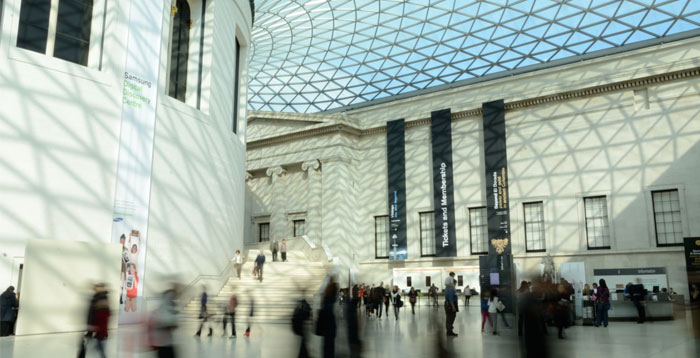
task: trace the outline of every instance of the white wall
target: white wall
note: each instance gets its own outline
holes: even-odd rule
[[[104,243],[94,243],[65,240],[30,240],[26,247],[26,258],[22,283],[23,287],[20,297],[20,310],[18,316],[16,335],[23,335],[68,332],[85,330],[89,303],[93,295],[92,286],[98,283],[103,283],[108,291],[109,306],[112,310],[112,316],[109,322],[109,329],[116,329],[119,303],[119,295],[121,264],[121,248],[118,244]]]
[[[4,154],[0,159],[0,281],[10,285],[13,259],[23,257],[27,239],[109,242],[111,233],[113,198],[121,116],[122,70],[124,66],[129,1],[108,1],[102,68],[87,68],[14,47],[20,1],[5,1],[0,42],[0,127],[0,148]],[[248,0],[207,0],[207,12],[201,110],[168,97],[165,85],[168,59],[170,0],[164,0],[164,24],[153,164],[145,294],[151,296],[157,294],[160,279],[177,275],[185,285],[200,275],[220,274],[236,248],[242,247],[244,198],[247,60],[251,16]],[[232,133],[234,58],[234,34],[242,45],[238,136]]]

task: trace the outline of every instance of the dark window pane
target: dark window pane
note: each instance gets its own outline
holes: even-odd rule
[[[23,0],[21,4],[20,17],[17,40],[17,47],[42,53],[46,53],[46,45],[47,41],[50,7],[51,0]]]
[[[181,101],[185,101],[185,95],[187,76],[187,67],[189,48],[189,24],[191,19],[189,6],[187,2],[183,0],[176,1],[177,12],[173,18],[172,40],[171,47],[171,61],[169,77],[169,95]]]
[[[92,16],[92,0],[59,0],[54,56],[71,62],[87,66]]]
[[[235,42],[235,60],[234,87],[233,110],[233,133],[237,133],[237,127],[238,123],[237,119],[238,111],[239,82],[240,64],[240,45],[238,40],[236,37]]]

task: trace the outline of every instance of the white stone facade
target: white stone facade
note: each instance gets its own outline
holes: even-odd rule
[[[551,254],[557,266],[564,262],[585,262],[587,282],[593,281],[593,268],[667,266],[670,287],[688,295],[682,246],[658,247],[656,242],[651,190],[677,189],[681,198],[682,231],[685,237],[700,236],[700,113],[700,39],[695,38],[558,67],[331,115],[302,115],[261,112],[250,112],[247,158],[246,242],[257,241],[259,224],[270,222],[270,231],[279,238],[292,236],[292,217],[305,217],[307,234],[313,241],[325,244],[343,266],[357,269],[360,282],[390,282],[393,268],[463,266],[478,265],[478,255],[471,255],[468,208],[486,206],[481,103],[504,98],[506,105],[506,124],[513,254],[524,275],[537,271],[544,255]],[[420,256],[419,212],[433,210],[431,150],[429,112],[450,107],[453,113],[452,134],[456,228],[458,257],[446,259]],[[408,261],[395,263],[375,258],[374,216],[387,215],[386,120],[406,119],[406,172]],[[606,195],[610,233],[610,249],[588,250],[583,197]],[[523,202],[543,201],[546,252],[526,252],[523,224]],[[318,161],[321,167],[309,170],[308,161]]]
[[[97,5],[93,16],[104,29],[104,39],[93,45],[102,58],[101,63],[82,66],[15,46],[22,0],[1,1],[0,56],[0,167],[0,281],[1,285],[17,284],[17,266],[22,262],[27,239],[110,242],[119,144],[129,11],[132,0],[96,2],[106,6],[104,14]],[[161,47],[150,204],[145,289],[145,296],[157,295],[163,278],[177,278],[187,285],[202,275],[219,275],[227,265],[235,249],[242,248],[245,181],[245,135],[247,63],[252,17],[249,0],[206,0],[205,24],[201,23],[202,1],[190,1],[193,17],[190,38],[190,72],[201,72],[187,81],[196,88],[199,75],[201,79],[199,105],[190,96],[184,103],[168,96],[167,84],[170,56],[171,0],[163,0],[163,20],[162,41],[151,45]],[[241,49],[238,135],[232,131],[236,37]]]

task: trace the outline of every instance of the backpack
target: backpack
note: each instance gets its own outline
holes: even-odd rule
[[[292,326],[293,332],[297,335],[303,335],[303,325],[305,321],[309,319],[311,311],[310,305],[304,300],[301,300],[293,312],[292,322]]]

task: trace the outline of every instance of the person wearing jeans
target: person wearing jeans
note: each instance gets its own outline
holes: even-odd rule
[[[488,320],[489,324],[493,329],[493,323],[491,318],[489,314],[489,302],[488,293],[486,292],[482,292],[481,303],[481,313],[482,319],[481,330],[483,333],[486,320]]]
[[[597,311],[597,315],[595,325],[596,327],[600,327],[601,323],[606,327],[608,326],[608,311],[610,308],[610,303],[609,299],[610,295],[607,285],[604,279],[599,279],[599,285],[597,289],[596,300]]]

